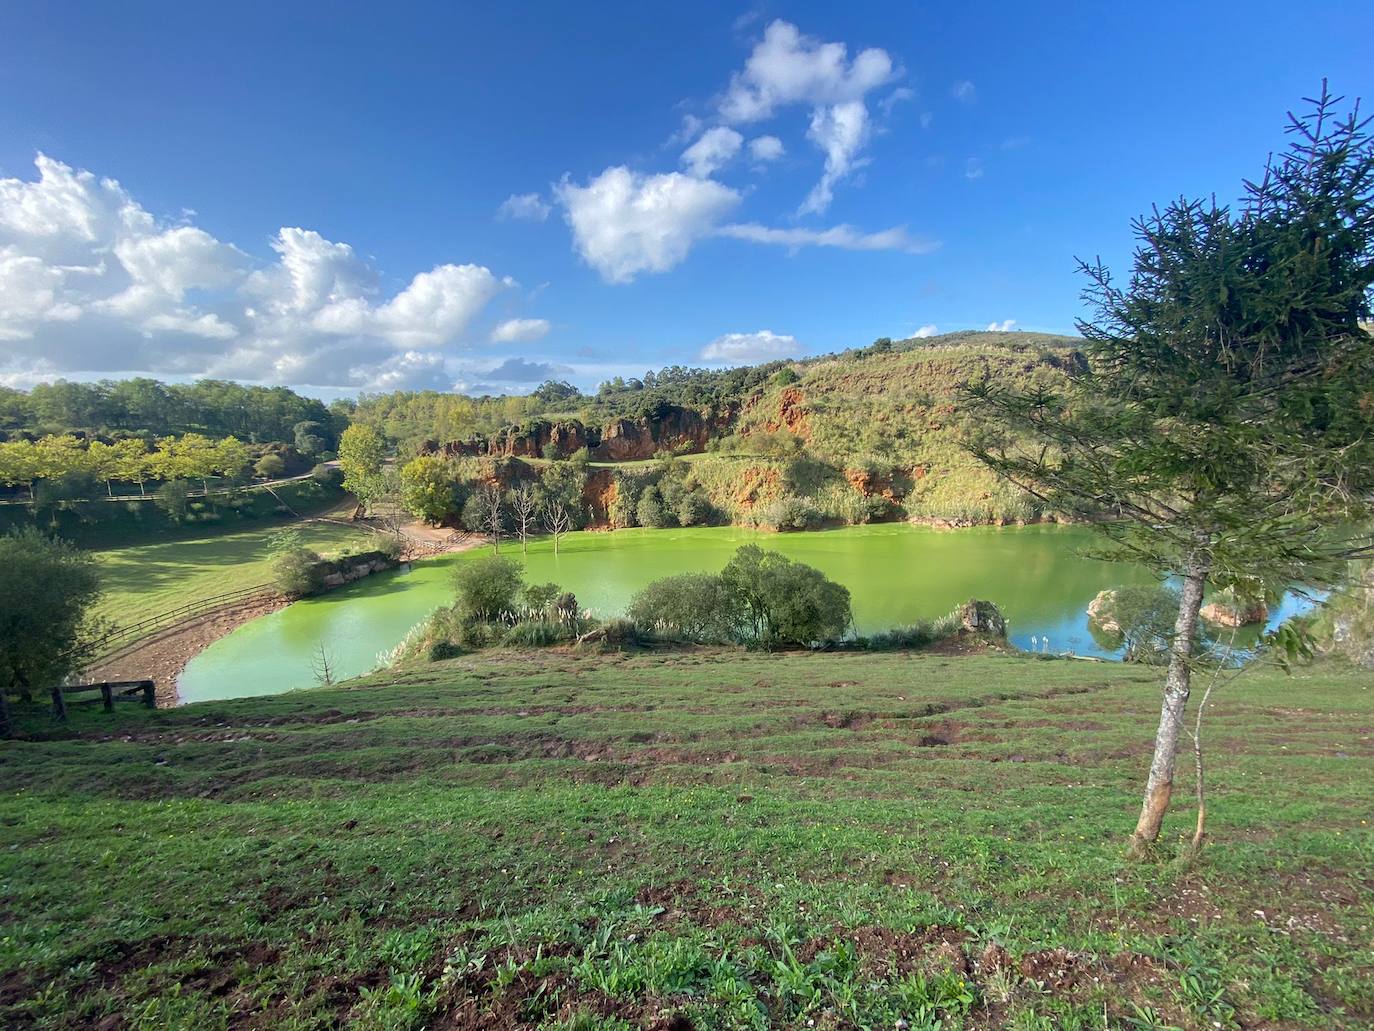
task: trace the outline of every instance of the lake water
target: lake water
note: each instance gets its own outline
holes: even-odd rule
[[[764,534],[733,527],[576,533],[565,538],[556,557],[548,540],[533,541],[524,556],[517,541],[502,545],[502,553],[524,560],[527,582],[555,582],[575,593],[582,605],[600,617],[622,614],[634,592],[655,578],[688,571],[719,571],[742,543],[758,543],[816,567],[849,588],[859,632],[870,632],[943,615],[972,597],[994,601],[1009,619],[1011,640],[1025,649],[1047,638],[1049,651],[1108,656],[1087,628],[1086,605],[1105,587],[1149,581],[1144,571],[1083,557],[1094,536],[1087,528],[1051,526],[938,530],[904,524],[879,524],[814,533]],[[408,569],[382,574],[254,620],[207,648],[186,667],[177,686],[182,702],[275,693],[316,684],[315,667],[321,644],[327,652],[336,681],[375,669],[380,653],[394,647],[413,625],[452,600],[451,567],[489,549],[423,561]],[[1275,623],[1297,610],[1290,600],[1270,620]]]

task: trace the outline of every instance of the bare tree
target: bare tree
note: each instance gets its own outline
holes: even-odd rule
[[[545,527],[551,535],[554,543],[555,556],[558,554],[560,541],[571,529],[572,519],[566,505],[561,499],[555,498],[547,502],[543,508],[543,517]]]
[[[504,496],[499,486],[494,484],[488,484],[481,488],[478,494],[481,516],[481,525],[490,538],[495,551],[499,553],[499,543],[504,530]]]
[[[334,682],[334,675],[333,666],[325,643],[322,639],[318,644],[315,653],[313,664],[313,671],[317,683],[322,686],[331,686]]]
[[[528,539],[531,529],[536,528],[539,505],[538,495],[532,486],[525,484],[513,490],[510,496],[511,505],[516,521],[517,530],[522,546],[522,552],[528,554]]]

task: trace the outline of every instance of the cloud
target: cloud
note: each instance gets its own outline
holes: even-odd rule
[[[627,283],[643,272],[664,272],[683,262],[695,241],[709,235],[742,198],[738,192],[713,180],[676,173],[645,175],[614,165],[582,186],[565,179],[554,190],[571,228],[577,253],[609,283]]]
[[[1006,319],[999,323],[995,321],[987,325],[987,331],[994,332],[1011,332],[1017,324],[1017,321],[1013,319]]]
[[[753,223],[725,225],[719,228],[715,235],[752,242],[797,248],[810,246],[833,247],[847,250],[866,251],[896,250],[911,253],[928,253],[938,248],[939,243],[912,237],[903,225],[872,233],[865,233],[845,223],[826,229],[786,228],[768,227]]]
[[[800,33],[796,26],[777,19],[766,28],[763,39],[755,47],[741,72],[735,73],[719,108],[722,117],[731,124],[754,122],[770,118],[779,107],[795,104],[819,106],[861,100],[868,92],[890,81],[896,74],[892,60],[885,50],[872,48],[861,51],[849,62],[844,43],[825,43]]]
[[[708,130],[682,153],[682,162],[692,176],[704,179],[709,177],[718,169],[726,164],[738,154],[743,142],[743,136],[731,128],[719,126]]]
[[[833,198],[833,186],[861,163],[855,160],[857,153],[866,143],[870,134],[868,111],[862,102],[853,101],[828,107],[815,109],[807,135],[826,155],[823,177],[813,188],[799,209],[799,214],[822,213],[827,209]]]
[[[865,95],[900,75],[887,51],[877,48],[864,49],[849,60],[845,43],[826,42],[801,34],[795,25],[777,19],[769,25],[740,72],[734,74],[718,109],[722,119],[731,124],[753,123],[770,118],[782,107],[803,103],[813,108],[807,137],[825,154],[825,173],[802,204],[799,214],[822,213],[831,203],[834,185],[862,164],[856,157],[871,135]],[[900,89],[884,100],[885,109],[906,96]]]
[[[918,328],[910,337],[914,339],[923,339],[935,336],[938,332],[938,327],[934,324],[926,324]]]
[[[883,115],[888,117],[897,104],[915,99],[916,94],[914,90],[908,87],[897,87],[881,100],[879,105]]]
[[[0,179],[0,337],[6,341],[2,374],[11,379],[68,374],[127,372],[183,376],[212,375],[300,385],[378,386],[397,383],[442,383],[450,356],[437,352],[462,340],[493,297],[514,282],[475,264],[442,264],[414,275],[398,292],[384,293],[379,274],[349,246],[300,227],[282,227],[271,241],[273,257],[265,262],[189,223],[189,211],[169,225],[146,210],[118,182],[38,154],[35,180]]]
[[[511,194],[497,209],[497,219],[542,222],[546,220],[552,209],[551,205],[545,202],[538,193],[529,193],[525,194]]]
[[[971,181],[979,179],[983,177],[985,173],[983,163],[980,158],[972,157],[967,160],[965,166],[964,177]]]
[[[540,339],[550,331],[551,325],[547,319],[518,318],[501,322],[493,330],[490,338],[492,342],[528,342]]]
[[[763,135],[750,140],[748,146],[751,158],[756,162],[765,163],[779,159],[786,153],[783,143],[777,136],[769,135]]]
[[[485,378],[499,382],[516,383],[538,383],[570,374],[574,371],[568,366],[548,362],[530,361],[520,357],[511,357],[496,366],[483,372]]]
[[[966,104],[971,104],[975,102],[977,98],[977,92],[975,84],[971,81],[967,80],[962,80],[953,84],[951,88],[951,95],[960,102]]]
[[[801,346],[793,336],[776,334],[769,330],[762,330],[752,333],[731,333],[720,336],[704,347],[700,354],[701,360],[729,364],[753,364],[797,356],[801,354]]]

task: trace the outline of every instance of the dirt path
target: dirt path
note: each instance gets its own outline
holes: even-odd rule
[[[250,620],[285,607],[289,602],[284,598],[273,598],[212,611],[153,635],[88,669],[85,676],[91,682],[151,679],[155,682],[157,707],[171,707],[177,704],[176,680],[180,673],[193,658],[208,646]]]

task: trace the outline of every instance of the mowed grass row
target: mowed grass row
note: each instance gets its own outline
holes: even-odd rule
[[[94,611],[122,626],[200,599],[271,583],[273,555],[269,548],[275,536],[286,530],[296,530],[304,546],[323,553],[337,552],[347,547],[367,547],[375,535],[366,530],[327,523],[278,523],[258,528],[190,538],[152,540],[96,551],[106,591]]]
[[[1222,694],[1208,720],[1213,841],[1198,862],[1177,859],[1194,817],[1186,778],[1157,857],[1124,861],[1159,702],[1154,675],[1135,667],[1024,658],[851,654],[766,655],[706,650],[619,655],[494,652],[279,697],[157,711],[80,712],[65,732],[35,709],[25,716],[26,739],[0,744],[3,930],[0,947],[0,1024],[17,1027],[896,1027],[1318,1027],[1367,1027],[1374,1018],[1374,703],[1369,674],[1333,668],[1250,676]]]

